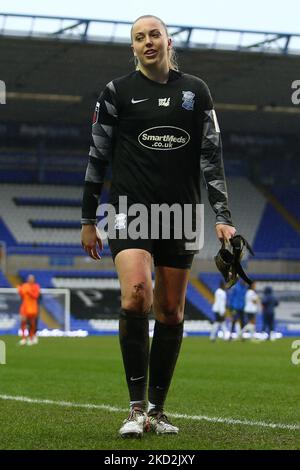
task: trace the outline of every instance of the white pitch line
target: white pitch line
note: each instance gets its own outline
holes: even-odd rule
[[[167,413],[171,417],[181,419],[201,421],[206,421],[214,423],[219,423],[231,425],[241,425],[263,427],[276,429],[295,430],[300,430],[300,424],[293,424],[271,423],[260,421],[254,421],[230,418],[212,417],[201,415],[192,415],[172,413]],[[128,412],[128,408],[122,408],[101,404],[93,404],[77,403],[65,401],[58,401],[46,399],[38,399],[20,396],[0,395],[0,399],[3,400],[17,401],[35,404],[40,404],[53,405],[65,407],[106,410],[110,412]]]
[[[216,423],[220,423],[232,425],[242,425],[264,427],[278,429],[296,430],[300,430],[300,424],[290,424],[274,423],[270,423],[262,421],[253,421],[241,419],[228,418],[214,417],[202,416],[204,415],[197,416],[182,414],[172,413],[174,414],[168,413],[171,416],[175,418],[182,419],[196,420],[201,421],[201,420]]]

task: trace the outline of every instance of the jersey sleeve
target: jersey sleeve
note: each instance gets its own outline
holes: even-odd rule
[[[95,107],[93,118],[92,131],[92,143],[90,147],[88,162],[85,175],[82,204],[82,213],[81,224],[96,224],[96,213],[107,167],[110,163],[113,149],[114,135],[118,120],[117,100],[115,87],[113,82],[109,82],[99,97]]]
[[[224,169],[222,151],[222,144],[220,130],[216,114],[210,92],[206,84],[203,82],[201,108],[203,123],[203,127],[201,149],[200,165],[208,193],[208,197],[210,204],[216,215],[216,224],[220,224],[233,225],[230,211],[228,207],[228,197]]]

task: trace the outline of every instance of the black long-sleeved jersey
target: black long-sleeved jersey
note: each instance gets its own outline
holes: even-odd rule
[[[209,89],[202,80],[194,76],[171,70],[167,84],[161,84],[147,78],[138,70],[108,83],[98,100],[95,110],[92,129],[93,144],[90,149],[89,158],[85,179],[82,213],[82,224],[92,224],[96,222],[96,213],[106,168],[109,163],[112,167],[112,178],[110,202],[116,205],[119,196],[127,196],[128,204],[142,203],[148,206],[152,203],[159,204],[163,203],[196,204],[201,202],[200,187],[200,173],[202,169],[208,191],[209,201],[216,214],[216,223],[232,224],[230,212],[228,208],[227,192],[223,167],[221,139],[220,132]]]

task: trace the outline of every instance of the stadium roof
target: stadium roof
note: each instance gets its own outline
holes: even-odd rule
[[[96,42],[78,40],[70,36],[69,40],[59,40],[50,34],[40,37],[22,35],[16,36],[0,35],[0,45],[1,67],[0,81],[6,85],[6,104],[0,106],[0,136],[1,126],[30,123],[36,125],[72,125],[89,127],[94,107],[99,93],[110,80],[130,72],[134,69],[131,50],[128,43]],[[186,48],[177,47],[180,69],[203,79],[210,87],[223,132],[255,133],[273,135],[299,135],[300,105],[293,104],[292,97],[296,90],[291,87],[299,79],[300,55],[286,54],[272,54],[190,47]]]
[[[131,21],[100,20],[81,18],[35,15],[0,13],[0,35],[53,38],[63,40],[74,40],[87,42],[130,42]],[[290,54],[300,54],[300,34],[284,33],[263,31],[191,26],[173,25],[168,25],[170,33],[174,40],[176,46],[186,48],[223,49],[251,52]]]

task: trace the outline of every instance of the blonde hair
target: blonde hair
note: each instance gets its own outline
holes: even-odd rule
[[[174,70],[178,70],[178,66],[176,52],[172,44],[172,48],[168,50],[168,59],[169,67]],[[168,37],[169,37],[169,35],[167,27],[165,23],[158,17],[154,15],[145,15],[138,17],[133,23],[131,29],[131,39],[133,42],[132,30],[133,32],[133,27],[137,21],[147,18],[153,18],[159,21],[163,27]],[[134,61],[136,70],[140,69],[139,68],[139,62],[136,56],[134,56]]]

